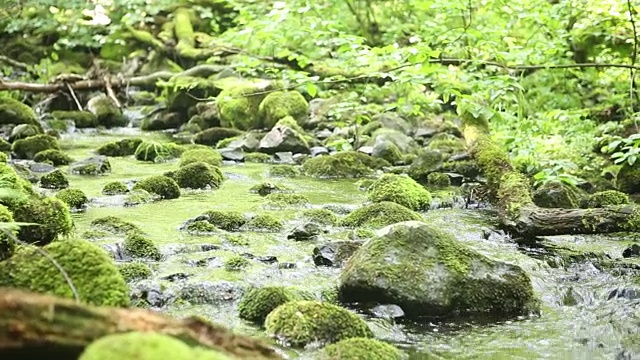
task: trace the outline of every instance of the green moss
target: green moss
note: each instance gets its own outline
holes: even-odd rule
[[[307,219],[311,221],[322,225],[326,225],[335,226],[338,222],[338,218],[335,213],[327,209],[309,209],[302,212],[302,216]]]
[[[144,141],[139,138],[127,138],[117,141],[109,142],[102,145],[95,151],[100,155],[116,157],[129,156],[134,155],[138,146]]]
[[[586,201],[587,207],[592,208],[598,208],[608,206],[630,204],[629,196],[627,194],[614,190],[609,190],[605,191],[597,192],[590,195]]]
[[[261,214],[255,216],[248,221],[245,225],[246,229],[253,231],[276,232],[282,230],[284,227],[281,221],[273,216],[268,214]]]
[[[200,234],[209,234],[217,231],[218,229],[213,225],[207,221],[202,220],[200,221],[195,221],[188,224],[185,229],[188,233],[193,234],[199,235]]]
[[[381,202],[385,201],[394,202],[412,210],[422,210],[428,208],[432,198],[428,190],[427,190],[410,177],[402,175],[389,174],[385,174],[374,182],[368,190],[368,197],[373,202]]]
[[[218,211],[214,210],[212,211],[208,211],[203,214],[208,217],[208,222],[220,229],[228,231],[236,231],[240,229],[247,221],[244,215],[238,212],[230,211]]]
[[[328,156],[319,156],[308,160],[303,164],[302,169],[305,175],[320,178],[355,178],[373,175],[374,171],[390,165],[386,160],[374,158],[364,153],[353,151],[347,151],[338,153]]]
[[[2,163],[6,164],[8,162],[9,158],[7,154],[3,152],[0,152],[0,163]]]
[[[125,263],[118,266],[118,269],[126,282],[131,282],[144,279],[150,278],[152,274],[151,270],[148,265],[140,262],[133,262],[129,263]]]
[[[299,176],[300,172],[296,166],[292,165],[287,165],[282,164],[278,165],[273,165],[269,167],[269,176],[274,177],[284,177],[291,178]]]
[[[102,230],[88,230],[84,232],[83,232],[81,236],[81,237],[85,239],[92,240],[102,239],[110,236],[111,235],[109,232]]]
[[[112,182],[106,183],[101,192],[104,195],[110,196],[113,195],[120,195],[125,194],[129,192],[129,190],[126,184],[120,181],[114,181]]]
[[[134,185],[133,190],[138,190],[138,189],[147,191],[152,194],[155,194],[159,196],[164,199],[174,199],[180,197],[180,190],[179,186],[176,181],[166,176],[162,175],[155,175],[157,176],[152,176],[139,181]]]
[[[31,124],[40,127],[35,112],[28,106],[17,100],[6,97],[0,97],[0,125],[15,124]]]
[[[85,240],[72,239],[52,242],[42,249],[57,262],[70,278],[82,302],[102,306],[129,306],[129,290],[124,280],[107,253],[99,247]],[[67,298],[73,298],[73,294],[59,269],[46,257],[31,247],[19,247],[13,257],[0,263],[0,286],[4,286],[22,288],[37,292],[50,294]]]
[[[309,202],[308,198],[304,195],[288,193],[271,193],[265,197],[265,207],[278,208],[299,207],[308,206]]]
[[[425,183],[427,180],[427,176],[431,173],[438,170],[442,165],[444,158],[443,154],[437,151],[424,151],[417,156],[413,161],[409,167],[407,174],[413,179],[421,183]]]
[[[481,137],[478,141],[472,152],[479,166],[487,180],[488,185],[490,188],[497,189],[500,187],[500,180],[505,173],[513,170],[510,164],[508,156],[499,146],[486,137]]]
[[[70,214],[69,207],[59,199],[55,198],[30,198],[19,202],[11,207],[15,221],[32,223],[40,225],[26,225],[21,227],[18,234],[20,240],[42,246],[51,242],[59,236],[69,235],[73,229],[73,223]]]
[[[144,141],[139,144],[134,153],[136,159],[140,161],[162,162],[177,156],[175,149],[169,144],[163,144],[158,142],[150,141]]]
[[[261,128],[261,123],[259,113],[260,104],[267,95],[264,91],[271,89],[272,86],[263,81],[255,82],[241,82],[236,80],[226,84],[226,88],[217,96],[217,100],[220,112],[220,118],[221,126],[227,128],[235,128],[241,130],[248,130],[254,128]]]
[[[12,256],[15,250],[16,245],[14,240],[9,236],[3,232],[0,235],[0,261],[7,259]],[[0,223],[6,224],[14,221],[13,216],[11,212],[8,208],[3,205],[0,205]],[[15,236],[16,232],[11,230],[7,230]]]
[[[320,359],[327,360],[358,360],[362,359],[375,360],[398,360],[403,359],[402,353],[392,345],[375,339],[367,338],[349,338],[327,346],[323,350]]]
[[[134,224],[121,219],[121,218],[111,215],[107,216],[94,219],[91,223],[91,227],[99,230],[106,231],[112,234],[125,235],[131,233],[142,233],[142,230],[138,226]]]
[[[121,109],[117,107],[109,97],[103,93],[90,99],[87,104],[87,109],[93,113],[96,116],[98,124],[106,128],[119,127],[127,126],[128,120],[123,115]]]
[[[2,138],[0,138],[0,152],[10,152],[11,150],[11,143],[10,143],[6,140]]]
[[[195,144],[200,144],[210,146],[215,146],[221,141],[227,139],[236,137],[242,134],[242,132],[236,129],[228,128],[217,127],[213,127],[199,132],[195,135],[193,140]]]
[[[61,200],[65,203],[72,209],[81,209],[87,204],[89,200],[83,191],[79,189],[64,189],[59,191],[55,196]]]
[[[303,300],[298,291],[293,288],[281,286],[265,286],[267,287],[253,288],[243,294],[238,305],[238,310],[240,318],[254,323],[261,326],[269,313],[279,306],[290,301]]]
[[[264,182],[253,186],[248,190],[252,193],[256,193],[260,195],[261,196],[266,196],[272,193],[279,193],[287,191],[287,188],[281,185],[270,183]]]
[[[18,158],[25,159],[33,159],[36,154],[42,151],[51,149],[60,150],[60,147],[56,138],[45,134],[38,134],[40,135],[31,136],[24,139],[16,140],[12,146],[12,150]]]
[[[225,261],[224,266],[225,270],[230,271],[239,271],[249,266],[250,265],[250,261],[244,257],[240,256],[233,256],[231,257]]]
[[[430,185],[441,187],[446,187],[451,185],[451,181],[448,175],[447,175],[443,173],[435,172],[428,175],[427,176],[427,183]]]
[[[442,164],[440,171],[445,172],[450,172],[459,174],[471,179],[477,178],[480,174],[480,170],[477,163],[471,160],[461,160],[459,161],[449,161]]]
[[[57,169],[44,175],[40,179],[40,187],[50,189],[63,189],[69,187],[69,181],[64,173],[61,170]]]
[[[434,150],[439,151],[445,154],[450,155],[462,152],[466,149],[463,140],[453,135],[445,133],[441,133],[436,135],[431,139],[426,147],[427,150]]]
[[[249,153],[245,155],[244,161],[248,163],[268,163],[272,162],[272,159],[270,155],[263,153],[256,152],[254,153]]]
[[[313,342],[317,342],[325,344],[356,337],[362,337],[369,338],[374,336],[365,322],[356,315],[343,308],[331,304],[314,301],[306,301],[290,301],[278,307],[269,314],[265,321],[265,327],[268,334],[278,337],[293,347],[302,347]]]
[[[165,174],[173,179],[178,184],[180,188],[198,189],[211,188],[218,188],[222,182],[223,178],[221,170],[217,167],[204,162],[195,162],[181,167],[177,170],[169,174]]]
[[[419,214],[403,206],[393,202],[380,202],[378,203],[370,204],[355,210],[341,220],[340,226],[353,227],[366,226],[378,228],[400,222],[414,220],[421,220],[422,218]]]
[[[276,91],[267,95],[261,103],[259,107],[260,116],[263,118],[262,126],[270,129],[280,120],[286,117],[290,116],[297,125],[305,124],[309,107],[308,103],[300,93],[296,91]]]
[[[154,260],[159,261],[162,257],[157,246],[149,239],[136,232],[130,232],[126,237],[124,243],[124,248],[127,253],[131,256],[135,258],[142,258]]]
[[[574,186],[558,181],[553,181],[544,184],[533,192],[533,200],[536,205],[547,208],[575,208],[579,207],[580,199],[578,189]],[[505,187],[514,188],[509,184],[504,184],[501,186]],[[505,196],[510,196],[508,192],[504,192]],[[530,188],[526,185],[527,194]],[[510,179],[504,178],[503,177],[503,182]]]
[[[42,162],[49,161],[55,166],[67,165],[74,161],[70,156],[60,150],[54,149],[49,149],[47,150],[41,151],[35,154],[33,160],[36,162]]]
[[[92,113],[88,111],[53,111],[51,114],[52,117],[57,120],[72,120],[74,123],[76,128],[93,128],[98,126],[98,120],[96,116]]]
[[[203,162],[213,166],[222,166],[222,158],[220,154],[214,150],[209,148],[198,148],[185,151],[180,158],[180,167],[188,165],[197,162]]]
[[[504,174],[504,175],[501,181],[501,186],[496,197],[501,208],[506,210],[508,216],[512,218],[517,218],[522,207],[530,205],[533,203],[528,179],[522,174],[511,171]]]
[[[629,194],[633,194],[640,193],[640,167],[638,166],[630,167],[632,166],[623,166],[619,172],[616,178],[616,183],[619,190]]]

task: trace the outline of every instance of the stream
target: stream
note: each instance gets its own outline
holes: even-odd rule
[[[113,214],[137,225],[159,246],[164,259],[152,264],[153,278],[130,284],[134,294],[153,294],[153,309],[179,317],[199,315],[239,332],[258,337],[266,336],[260,329],[238,318],[237,303],[243,291],[252,285],[290,285],[299,287],[318,295],[337,284],[340,269],[315,266],[312,259],[313,248],[320,243],[349,239],[353,231],[335,228],[315,241],[290,241],[285,234],[299,223],[300,208],[282,209],[264,208],[264,198],[249,191],[252,186],[265,181],[285,186],[309,199],[311,207],[320,208],[327,205],[351,210],[366,201],[366,197],[353,180],[330,181],[305,178],[270,178],[267,164],[226,164],[221,167],[226,179],[219,189],[210,191],[182,191],[181,198],[130,207],[110,206],[109,198],[101,194],[102,187],[110,181],[128,181],[177,169],[177,162],[153,164],[140,162],[130,158],[109,158],[112,170],[110,175],[101,177],[68,176],[72,187],[82,189],[93,202],[85,212],[72,214],[78,236],[89,230],[91,220]],[[556,236],[543,239],[542,248],[518,246],[504,233],[495,230],[494,215],[490,210],[440,209],[423,213],[425,221],[449,232],[470,247],[490,257],[517,264],[526,270],[543,305],[541,315],[494,323],[411,323],[362,314],[377,337],[404,349],[414,359],[640,359],[640,286],[638,279],[640,260],[623,259],[627,267],[604,268],[589,255],[570,262],[568,257],[544,252],[545,248],[563,247],[579,253],[592,253],[622,262],[622,251],[637,239],[626,236]],[[238,211],[247,214],[270,213],[283,220],[286,229],[277,233],[242,232],[232,237],[224,233],[207,236],[190,235],[178,229],[188,219],[213,209]],[[167,141],[163,133],[141,133],[133,129],[125,129],[117,133],[78,133],[62,135],[61,146],[74,160],[88,158],[101,143],[128,136]],[[223,265],[225,259],[241,254],[250,259],[250,265],[241,271],[227,271]],[[291,358],[314,359],[314,350],[298,351],[286,350]],[[123,238],[106,238],[95,242],[109,249]]]

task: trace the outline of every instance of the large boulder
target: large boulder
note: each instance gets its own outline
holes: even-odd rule
[[[468,248],[446,233],[419,221],[409,221],[391,225],[379,231],[378,235],[364,243],[347,262],[340,278],[339,295],[341,300],[347,302],[394,304],[400,305],[408,317],[427,316],[443,317],[459,314],[488,314],[500,317],[520,316],[538,308],[529,276],[518,266],[491,259]]]
[[[17,100],[11,98],[3,97],[0,100],[0,125],[13,124],[13,125],[22,124],[28,124],[36,126],[41,130],[42,130],[35,113],[30,107]]]
[[[259,107],[264,98],[267,96],[267,91],[273,89],[273,84],[263,80],[254,82],[231,79],[221,84],[224,89],[217,97],[220,119],[220,126],[227,128],[235,128],[241,130],[248,130],[254,128],[261,128],[261,123],[259,113]]]
[[[107,128],[127,126],[128,121],[121,111],[111,99],[104,94],[100,94],[90,99],[86,106],[88,111],[96,116],[98,124]]]
[[[263,118],[263,127],[268,128],[272,128],[281,119],[290,116],[294,118],[299,125],[304,125],[307,120],[309,105],[303,96],[298,91],[277,91],[271,93],[265,97],[259,108],[260,114]]]
[[[290,127],[283,125],[276,125],[266,136],[261,139],[259,146],[259,151],[271,154],[282,152],[288,152],[310,154],[310,147],[303,135],[299,132]]]

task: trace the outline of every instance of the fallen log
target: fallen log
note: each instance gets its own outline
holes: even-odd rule
[[[235,356],[240,359],[282,359],[275,350],[259,340],[233,333],[229,330],[196,318],[176,319],[143,309],[125,308],[94,307],[77,303],[72,300],[46,295],[5,288],[0,288],[0,355],[1,359],[25,358],[29,355],[40,355],[61,360],[76,360],[88,344],[105,335],[135,331],[160,333],[178,338],[188,344],[211,348]]]
[[[530,239],[537,236],[571,234],[587,234],[621,232],[640,232],[640,207],[635,205],[623,205],[589,209],[553,209],[537,207],[533,202],[529,180],[522,174],[515,170],[509,160],[507,153],[490,139],[488,122],[466,113],[463,117],[463,131],[467,145],[472,156],[477,162],[486,177],[490,192],[490,198],[497,207],[502,227],[515,236]]]

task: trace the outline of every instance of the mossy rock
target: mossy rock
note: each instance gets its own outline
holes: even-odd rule
[[[147,264],[139,262],[133,262],[129,263],[124,263],[119,265],[118,269],[126,282],[131,282],[146,279],[151,277],[152,273],[150,268]]]
[[[451,180],[448,175],[438,172],[434,172],[427,175],[427,183],[430,185],[438,187],[446,187],[451,185]]]
[[[74,160],[68,155],[60,150],[54,149],[49,149],[47,150],[41,151],[35,154],[33,160],[36,162],[49,162],[55,166],[68,165]]]
[[[0,97],[0,125],[6,125],[11,124],[15,125],[20,124],[29,124],[34,125],[40,128],[40,132],[42,132],[42,128],[38,122],[35,112],[28,106],[17,100],[6,97]]]
[[[263,121],[261,126],[271,129],[281,119],[290,116],[294,119],[297,125],[303,126],[306,122],[309,109],[309,105],[303,96],[297,91],[276,91],[267,95],[260,104],[259,111]]]
[[[86,109],[96,116],[98,124],[106,128],[119,127],[127,126],[128,121],[119,108],[115,105],[111,99],[104,94],[100,94],[90,99],[87,104]]]
[[[234,128],[245,131],[254,128],[260,128],[262,124],[260,120],[259,109],[261,103],[266,96],[266,90],[271,90],[273,85],[264,81],[251,82],[245,81],[234,81],[226,84],[226,88],[216,97],[220,114],[220,125],[225,128]]]
[[[238,305],[238,310],[240,318],[262,326],[267,315],[279,306],[290,301],[305,300],[298,290],[290,287],[278,286],[264,286],[266,287],[253,288],[243,294]]]
[[[249,231],[268,232],[277,232],[283,230],[284,226],[280,220],[273,216],[269,214],[259,214],[250,219],[243,227],[244,229]]]
[[[70,120],[74,122],[76,128],[94,128],[98,126],[98,120],[96,116],[92,113],[88,111],[53,111],[51,114],[52,117],[57,120]]]
[[[69,167],[69,172],[74,175],[91,176],[97,176],[106,174],[111,171],[111,165],[107,157],[102,155],[91,157],[83,160],[72,163]]]
[[[536,205],[546,208],[579,208],[580,196],[579,189],[574,186],[558,181],[550,181],[552,182],[545,183],[533,192],[533,200]]]
[[[635,194],[640,193],[640,166],[637,165],[633,167],[627,166],[623,166],[617,175],[616,180],[617,186],[619,190],[629,194]]]
[[[203,162],[213,166],[222,166],[222,158],[220,154],[216,151],[212,149],[208,148],[198,148],[196,149],[191,149],[187,150],[181,154],[179,166],[181,167],[197,162]]]
[[[283,164],[274,165],[270,166],[268,172],[269,176],[274,177],[282,177],[291,178],[295,177],[300,176],[300,172],[297,167],[293,165]]]
[[[115,157],[131,156],[135,154],[136,150],[143,140],[139,138],[128,138],[115,141],[109,142],[102,145],[95,151],[100,155]]]
[[[79,189],[74,188],[72,189],[63,189],[56,193],[55,197],[61,200],[68,205],[70,209],[81,209],[85,207],[89,200],[85,193]]]
[[[106,183],[101,192],[104,195],[110,196],[115,195],[121,195],[129,193],[129,191],[128,186],[124,183],[120,181],[114,181],[112,182]]]
[[[210,146],[215,146],[221,141],[227,139],[236,137],[244,133],[236,129],[229,128],[213,127],[199,132],[195,135],[193,140],[195,144],[200,144]]]
[[[159,261],[162,257],[157,246],[153,242],[153,241],[136,232],[130,232],[126,237],[124,243],[124,250],[131,256],[135,258],[139,258],[148,259],[152,260]]]
[[[25,159],[33,159],[36,154],[42,151],[53,149],[56,150],[61,150],[57,139],[52,136],[43,134],[33,136],[15,141],[12,146],[12,152],[15,153],[18,158]]]
[[[245,154],[244,162],[248,163],[271,163],[273,160],[271,156],[271,155],[263,153],[255,152],[253,153],[249,153]]]
[[[530,278],[524,270],[518,266],[491,259],[469,248],[445,232],[419,221],[409,221],[391,225],[379,231],[377,236],[365,242],[346,263],[340,278],[340,300],[345,302],[397,304],[404,310],[408,318],[456,316],[462,314],[508,318],[528,314],[539,309],[539,302],[535,297]]]
[[[306,196],[298,194],[286,193],[271,193],[265,197],[265,207],[276,208],[304,207],[309,205],[309,200]]]
[[[252,186],[249,190],[249,192],[257,194],[261,196],[266,196],[273,193],[283,193],[288,191],[286,187],[272,183],[265,182]]]
[[[0,152],[7,153],[11,151],[11,143],[10,143],[6,140],[2,138],[0,138]]]
[[[440,133],[431,138],[429,142],[426,147],[427,150],[431,150],[438,151],[444,154],[449,155],[460,153],[465,151],[465,144],[463,140],[453,135],[445,133]]]
[[[7,259],[12,256],[15,250],[16,245],[14,240],[6,234],[3,231],[0,235],[0,261]],[[14,222],[13,216],[10,210],[4,205],[0,205],[0,223],[10,223]],[[15,235],[16,231],[9,230],[11,234]]]
[[[182,113],[178,112],[167,112],[163,111],[155,114],[148,118],[146,118],[142,121],[140,126],[141,130],[146,131],[153,131],[180,128],[186,121],[186,119]]]
[[[162,175],[155,175],[157,176],[152,176],[139,181],[134,185],[133,190],[144,190],[152,194],[155,194],[159,196],[163,199],[174,199],[180,197],[180,188],[176,181],[166,176]]]
[[[422,210],[428,208],[432,198],[431,193],[411,178],[405,175],[385,174],[372,184],[367,191],[369,199],[373,202],[394,202],[412,210]]]
[[[586,207],[591,208],[599,208],[609,206],[630,204],[629,196],[627,194],[614,190],[607,190],[591,194],[586,200]]]
[[[142,233],[142,230],[136,225],[130,222],[124,220],[116,216],[110,215],[108,216],[102,217],[95,219],[91,222],[91,227],[99,230],[106,231],[109,233],[119,235],[124,235],[132,233]]]
[[[214,233],[219,230],[214,225],[205,220],[200,220],[198,221],[193,221],[186,225],[185,229],[189,234],[198,235],[206,235]]]
[[[0,176],[4,182],[3,188],[4,187],[6,191],[13,191],[13,196],[0,199],[0,203],[9,207],[12,208],[12,204],[15,204],[24,199],[28,196],[35,195],[35,192],[32,187],[31,183],[21,176],[17,174],[16,170],[13,167],[6,163],[0,163]]]
[[[417,156],[413,161],[409,167],[407,174],[413,179],[420,183],[426,183],[429,174],[438,170],[443,166],[444,157],[442,153],[435,151],[424,151]]]
[[[11,131],[10,135],[8,139],[10,142],[14,142],[17,140],[22,139],[44,133],[38,126],[29,124],[21,124],[14,127]]]
[[[327,209],[310,209],[302,211],[303,218],[307,219],[312,222],[323,225],[335,226],[338,222],[338,218],[336,214],[331,211]]]
[[[268,315],[265,321],[266,332],[270,335],[275,336],[293,347],[300,348],[315,342],[326,344],[337,342],[345,339],[358,337],[371,338],[373,334],[364,321],[356,315],[341,307],[331,304],[315,301],[300,300],[302,301],[290,301],[279,306]]]
[[[353,151],[347,151],[325,156],[319,156],[308,160],[303,164],[302,169],[303,173],[308,176],[320,178],[356,178],[374,175],[374,171],[390,165],[388,162],[382,159],[374,158],[364,153]]]
[[[17,203],[11,207],[15,221],[33,223],[39,225],[26,225],[21,227],[18,233],[18,238],[23,241],[41,246],[50,243],[59,236],[69,235],[73,229],[73,223],[70,214],[69,208],[62,200],[55,198],[47,198],[41,199],[33,197]]]
[[[224,262],[224,266],[225,270],[230,271],[239,271],[244,269],[250,265],[250,261],[246,258],[241,256],[233,256],[229,258]]]
[[[340,226],[355,227],[365,226],[378,228],[401,222],[414,220],[415,221],[423,220],[419,213],[417,213],[399,204],[392,202],[383,201],[382,202],[366,205],[353,211],[340,221]]]
[[[48,189],[64,189],[69,187],[69,181],[64,173],[61,170],[57,169],[44,175],[40,179],[40,187]]]
[[[403,359],[402,353],[392,345],[376,339],[368,338],[349,338],[327,346],[323,349],[319,359],[324,360],[359,360],[363,359],[372,360],[399,360]]]
[[[242,226],[246,224],[247,220],[244,215],[238,212],[230,211],[220,211],[215,210],[211,211],[206,211],[203,215],[207,217],[207,221],[216,227],[223,230],[230,231],[238,231]]]
[[[180,156],[179,151],[175,144],[163,144],[158,142],[152,141],[144,141],[139,144],[134,153],[136,159],[140,161],[160,162],[163,161]]]
[[[222,171],[217,167],[204,162],[195,162],[181,167],[177,170],[165,175],[171,177],[178,184],[180,188],[197,189],[202,189],[209,188],[214,189],[219,187],[223,179]]]
[[[65,272],[73,283],[81,302],[101,306],[128,306],[130,302],[129,297],[129,290],[121,274],[105,250],[85,240],[72,239],[53,242],[42,248]],[[36,292],[49,294],[67,298],[73,298],[73,292],[59,269],[46,257],[31,247],[19,247],[13,257],[0,263],[0,286],[21,288]]]

